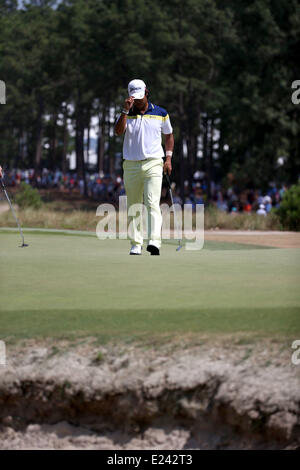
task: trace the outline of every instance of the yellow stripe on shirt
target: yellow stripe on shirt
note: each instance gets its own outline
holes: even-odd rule
[[[141,117],[161,120],[161,121],[165,122],[168,118],[169,120],[169,115],[164,116],[166,117],[156,115],[146,114],[145,115],[127,116],[128,119],[137,119]]]

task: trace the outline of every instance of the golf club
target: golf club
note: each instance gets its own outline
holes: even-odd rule
[[[173,201],[173,197],[171,184],[169,176],[166,172],[165,174],[165,177],[168,184],[169,190],[169,192],[173,209],[174,215],[174,220],[178,220],[176,218],[174,202]],[[178,241],[178,248],[177,246],[176,251],[179,251],[182,247],[182,241],[180,238]]]
[[[21,227],[14,210],[8,195],[3,181],[3,180],[2,176],[0,179],[1,183],[1,186],[4,192],[10,206],[10,208],[13,214],[19,229],[22,239],[22,245],[18,246],[21,247],[27,247],[28,245],[29,244],[25,244],[24,239],[23,233]]]

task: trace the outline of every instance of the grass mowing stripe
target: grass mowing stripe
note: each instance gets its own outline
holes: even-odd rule
[[[277,334],[284,336],[289,335],[300,336],[300,307],[245,308],[175,309],[150,309],[90,310],[68,309],[38,310],[0,311],[0,325],[1,339],[8,337],[23,338],[46,337],[69,337],[89,335],[99,335],[104,338],[118,337],[122,338],[129,335],[133,338],[142,335],[156,336],[160,334],[173,334],[180,335],[188,333],[225,333],[246,332],[259,333],[264,335]]]
[[[208,250],[230,250],[273,249],[279,249],[271,246],[265,246],[253,244],[248,244],[232,242],[204,240],[204,245],[203,249]],[[88,231],[64,230],[54,229],[32,228],[22,228],[23,232],[27,234],[34,235],[70,236],[85,236],[92,237],[97,239],[96,233]],[[174,239],[162,239],[162,245],[174,245],[174,248],[178,246],[178,240]],[[0,228],[0,234],[8,234],[18,232],[18,229],[12,228]],[[185,239],[182,242],[183,250],[185,246]]]
[[[23,232],[28,234],[49,235],[59,235],[64,236],[68,235],[73,236],[85,236],[96,237],[96,233],[91,231],[80,231],[64,229],[58,229],[36,228],[22,228]],[[14,228],[4,227],[5,228],[0,228],[0,236],[1,234],[2,233],[7,234],[15,232],[19,232],[18,229]]]
[[[269,249],[279,249],[276,247],[266,246],[251,244],[231,242],[219,241],[205,240],[203,249],[208,250],[214,250],[212,251],[219,250],[251,250],[256,249],[254,250]],[[162,240],[163,244],[173,245],[175,249],[178,245],[178,241],[170,239],[172,240]],[[185,242],[183,239],[182,245],[184,250]]]

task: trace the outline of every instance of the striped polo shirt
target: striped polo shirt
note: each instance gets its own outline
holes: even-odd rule
[[[167,111],[162,107],[155,105],[148,101],[148,110],[143,114],[135,107],[131,108],[127,118],[125,135],[123,145],[123,158],[127,160],[143,160],[149,158],[160,158],[164,157],[164,151],[162,145],[162,141],[161,134],[171,134],[173,131]]]

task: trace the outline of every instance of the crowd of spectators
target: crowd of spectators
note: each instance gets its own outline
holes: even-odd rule
[[[279,186],[274,183],[270,183],[268,191],[263,192],[258,189],[246,189],[240,190],[234,183],[234,181],[230,181],[226,188],[217,183],[212,182],[210,190],[211,196],[208,201],[208,189],[204,174],[200,172],[195,172],[192,182],[184,181],[184,202],[180,196],[180,192],[179,185],[173,183],[172,187],[174,203],[191,203],[194,207],[198,204],[206,204],[210,203],[220,210],[229,213],[251,213],[255,212],[259,214],[266,215],[274,207],[279,207],[284,193],[287,188],[285,185]],[[84,180],[78,176],[76,172],[71,171],[64,173],[59,170],[51,171],[45,168],[37,173],[34,169],[21,170],[17,169],[9,170],[5,172],[5,181],[8,186],[18,186],[22,182],[28,183],[33,187],[40,189],[47,189],[56,188],[61,191],[70,192],[76,191],[83,195],[84,193]],[[117,203],[119,196],[125,195],[125,190],[123,180],[120,176],[112,176],[107,174],[88,172],[86,176],[87,193],[92,199],[107,202]],[[164,199],[168,199],[167,188],[163,188],[162,195]]]
[[[270,183],[268,190],[264,192],[259,189],[241,189],[233,184],[225,189],[221,184],[211,183],[211,196],[208,201],[208,189],[205,181],[193,181],[191,185],[188,181],[185,181],[185,203],[191,203],[195,207],[196,204],[205,204],[209,203],[217,208],[221,211],[234,214],[237,213],[255,213],[265,215],[270,212],[272,208],[279,208],[283,195],[288,186],[283,185],[279,187],[274,183]],[[175,185],[173,189],[175,193],[174,202],[182,204],[182,198],[180,197],[178,189],[176,189]]]
[[[57,189],[64,192],[78,192],[84,196],[84,180],[78,176],[77,172],[69,171],[64,173],[60,170],[51,171],[45,168],[38,173],[33,169],[24,170],[14,169],[5,173],[5,178],[7,186],[18,186],[22,182],[29,184],[33,187],[39,189]],[[117,202],[120,195],[124,195],[125,191],[123,181],[120,176],[113,177],[109,174],[88,172],[86,176],[87,195],[93,199],[106,202]]]

